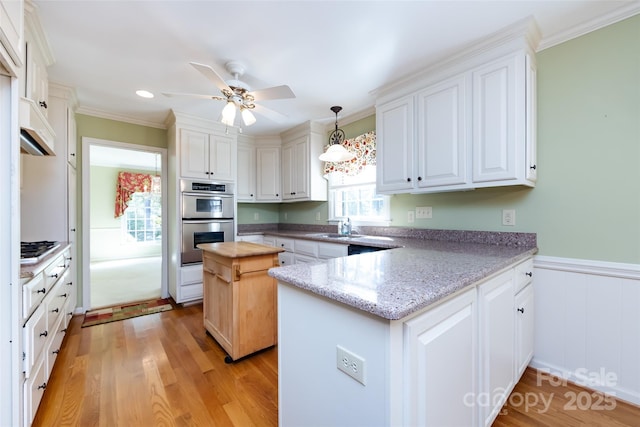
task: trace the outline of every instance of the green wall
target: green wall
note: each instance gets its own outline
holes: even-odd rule
[[[640,264],[640,50],[637,46],[640,35],[640,15],[537,53],[538,71],[538,181],[535,188],[509,187],[426,195],[396,195],[391,198],[392,225],[424,228],[536,232],[541,255]],[[326,223],[327,203],[280,204],[280,222],[314,224],[317,211],[324,210],[321,223]],[[407,224],[407,212],[418,206],[432,206],[434,218]],[[501,209],[516,209],[516,227],[501,226]],[[372,117],[363,128],[359,122],[356,130],[342,125],[349,138],[375,128],[375,121]]]

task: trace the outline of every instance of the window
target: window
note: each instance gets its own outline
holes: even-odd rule
[[[161,195],[158,193],[149,193],[135,192],[132,196],[122,218],[122,225],[126,242],[142,243],[147,242],[160,242],[162,239]]]
[[[329,187],[329,220],[336,220],[344,219],[348,217],[353,221],[365,225],[389,225],[390,217],[390,208],[389,196],[376,194],[376,166],[366,166],[358,175],[348,176],[342,173],[336,172],[327,175]]]

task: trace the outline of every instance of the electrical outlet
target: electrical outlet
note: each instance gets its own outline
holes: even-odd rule
[[[516,222],[516,213],[514,209],[504,209],[502,212],[502,225],[507,226],[515,226]]]
[[[432,218],[432,207],[416,207],[416,216],[414,216],[418,219],[428,219]]]
[[[415,219],[415,212],[413,211],[408,211],[407,214],[407,222],[409,223],[413,223]]]
[[[322,213],[318,212],[316,214],[316,221],[320,221],[321,219],[321,214]]]
[[[287,220],[288,218],[288,213],[286,212],[284,212],[284,219]]]
[[[259,214],[260,213],[256,212],[254,214],[254,220],[259,220]]]
[[[365,386],[365,359],[353,353],[338,345],[336,353],[336,364],[337,368]]]

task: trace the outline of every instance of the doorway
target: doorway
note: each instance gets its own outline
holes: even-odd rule
[[[82,191],[83,305],[85,310],[163,297],[168,297],[167,275],[166,208],[166,149],[84,137],[82,141]]]

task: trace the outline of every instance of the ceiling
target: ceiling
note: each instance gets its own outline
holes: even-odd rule
[[[341,118],[369,109],[376,103],[370,92],[437,62],[477,40],[529,16],[534,16],[542,36],[541,49],[639,12],[638,1],[481,1],[241,1],[141,1],[35,0],[39,17],[55,61],[49,69],[50,81],[76,88],[79,112],[162,128],[170,109],[199,117],[218,120],[224,103],[212,100],[165,97],[162,92],[196,93],[219,95],[218,89],[190,65],[191,61],[209,64],[225,79],[233,78],[224,70],[224,64],[231,60],[243,62],[247,71],[241,79],[253,90],[285,84],[297,95],[295,99],[264,101],[263,106],[287,115],[287,120],[277,123],[257,114],[257,123],[242,130],[247,135],[273,135],[308,120],[319,120],[331,124],[335,117],[329,108],[333,105],[342,105]],[[153,99],[141,99],[134,92],[143,88],[155,94]]]

